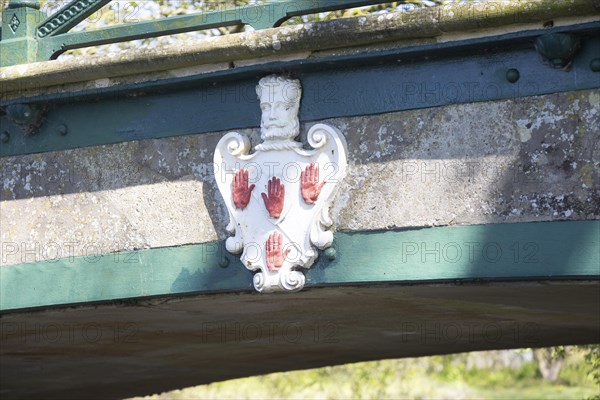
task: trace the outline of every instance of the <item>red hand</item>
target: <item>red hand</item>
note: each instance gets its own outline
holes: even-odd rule
[[[283,263],[291,250],[289,247],[284,253],[283,250],[283,237],[279,232],[275,231],[271,233],[266,243],[266,260],[267,266],[269,271],[274,271],[279,269],[282,267]]]
[[[325,181],[319,184],[319,166],[312,163],[306,167],[305,171],[301,172],[301,191],[302,197],[306,204],[314,204],[317,200],[320,194],[321,190],[326,183]]]
[[[248,186],[248,170],[242,169],[235,174],[232,185],[232,189],[233,201],[236,208],[240,209],[244,209],[248,204],[250,200],[251,193],[255,186],[254,184]]]
[[[281,184],[279,178],[273,177],[268,183],[268,195],[262,192],[262,196],[266,208],[269,213],[270,217],[275,218],[279,218],[283,209],[284,203],[285,194],[285,190],[284,185]]]

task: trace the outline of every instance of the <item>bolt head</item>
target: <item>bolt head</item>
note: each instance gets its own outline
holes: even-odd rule
[[[335,259],[337,254],[336,250],[332,247],[328,247],[324,252],[324,256],[330,261]]]
[[[26,104],[13,104],[6,107],[6,112],[9,117],[16,123],[20,125],[25,125],[33,123],[37,117],[39,113],[39,111]]]
[[[591,60],[590,65],[590,69],[594,72],[600,72],[600,58],[595,58]]]
[[[562,68],[567,66],[571,61],[580,47],[580,38],[574,35],[567,33],[555,33],[553,34],[549,34],[538,37],[535,42],[535,47],[539,54],[549,61],[554,68]]]
[[[519,80],[520,76],[519,70],[512,68],[506,72],[506,77],[507,81],[511,83],[515,83]]]
[[[222,257],[219,261],[219,265],[221,268],[225,268],[229,266],[229,259],[226,257]]]
[[[68,129],[66,125],[62,124],[58,127],[58,133],[62,136],[64,136],[68,134]]]

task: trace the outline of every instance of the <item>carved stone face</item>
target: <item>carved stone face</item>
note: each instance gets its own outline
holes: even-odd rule
[[[264,140],[283,140],[295,138],[299,133],[299,124],[298,115],[300,99],[300,87],[297,81],[272,76],[267,77],[260,81],[257,91],[260,101],[260,106],[262,111],[261,126],[261,138]]]

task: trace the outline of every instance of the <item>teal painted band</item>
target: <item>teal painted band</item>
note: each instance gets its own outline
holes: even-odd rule
[[[420,230],[350,233],[338,233],[335,240],[336,258],[332,262],[323,256],[307,273],[307,287],[369,283],[415,282],[457,280],[537,279],[600,278],[600,221],[566,221],[562,222],[527,223],[425,228]],[[243,267],[237,257],[228,254],[220,243],[215,243],[117,253],[0,267],[0,311],[91,302],[102,302],[151,296],[169,296],[187,293],[235,292],[252,290],[252,274]],[[231,260],[226,268],[219,266],[224,256]]]

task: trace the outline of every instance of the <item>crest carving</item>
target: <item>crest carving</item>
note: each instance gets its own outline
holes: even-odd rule
[[[214,162],[224,172],[216,181],[229,212],[230,222],[226,229],[233,235],[226,240],[226,247],[229,252],[241,255],[241,261],[250,271],[257,271],[253,278],[254,287],[258,292],[297,291],[304,287],[305,277],[302,270],[310,268],[318,256],[318,249],[325,249],[333,244],[333,234],[330,229],[333,223],[329,215],[329,207],[339,183],[346,173],[347,165],[347,152],[345,138],[336,128],[323,124],[316,124],[308,131],[307,138],[310,149],[304,149],[303,144],[295,140],[299,133],[299,121],[298,116],[301,94],[300,81],[272,75],[262,79],[257,87],[257,93],[262,111],[261,124],[261,142],[252,154],[249,138],[237,132],[229,132],[218,142],[214,155]]]

